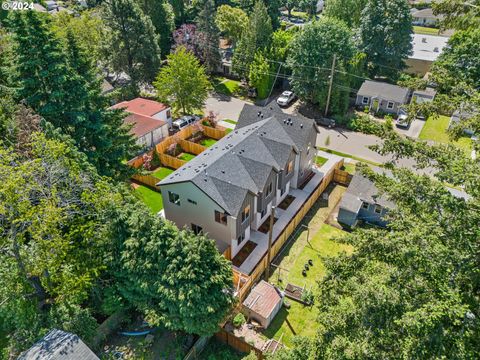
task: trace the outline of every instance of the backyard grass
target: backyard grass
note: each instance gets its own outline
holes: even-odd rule
[[[161,180],[165,178],[169,175],[174,172],[174,170],[169,168],[164,167],[160,167],[151,174],[155,177]]]
[[[193,159],[194,157],[195,159],[195,155],[193,154],[187,153],[186,152],[182,153],[182,154],[178,156],[178,159],[186,161],[189,161]]]
[[[224,119],[222,120],[228,123],[236,125],[237,123],[236,121],[229,119]]]
[[[353,250],[351,246],[339,243],[331,239],[342,236],[345,232],[324,223],[317,232],[302,249],[295,249],[296,245],[303,246],[300,244],[295,243],[278,265],[283,270],[276,269],[268,281],[284,287],[289,283],[309,289],[315,289],[317,283],[325,274],[325,267],[321,257],[329,257],[338,255],[342,250],[350,254]],[[316,305],[309,307],[303,305],[293,300],[288,300],[291,305],[290,309],[282,308],[264,334],[271,338],[279,339],[283,333],[282,341],[286,346],[292,346],[292,340],[294,335],[311,336],[316,332],[316,324],[315,320],[318,315],[318,310]],[[310,258],[314,263],[310,268],[305,278],[302,274],[302,270]],[[278,282],[279,276],[282,281]]]
[[[320,156],[316,156],[316,157],[315,161],[318,166],[321,166],[325,164],[328,160],[329,159]]]
[[[354,175],[356,172],[356,164],[354,163],[344,163],[342,170],[346,171],[350,174]]]
[[[207,147],[210,147],[214,145],[217,141],[217,140],[210,138],[205,138],[200,141],[200,145]]]
[[[434,142],[447,144],[448,143],[453,144],[464,150],[470,154],[472,147],[472,142],[471,138],[465,137],[460,138],[456,141],[452,141],[449,137],[447,131],[450,120],[450,118],[446,116],[440,116],[437,118],[432,117],[428,118],[419,136],[420,139],[434,141]]]
[[[438,35],[439,33],[439,29],[426,27],[418,26],[413,26],[414,33],[418,34],[431,35]]]
[[[228,134],[233,131],[233,129],[227,128],[225,130],[226,135],[227,134]]]
[[[143,185],[139,185],[134,192],[139,199],[144,202],[147,207],[149,207],[152,212],[156,214],[163,208],[163,203],[161,193],[155,191]]]

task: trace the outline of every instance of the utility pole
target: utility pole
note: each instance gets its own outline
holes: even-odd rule
[[[275,206],[272,206],[271,211],[270,219],[269,234],[268,242],[267,259],[267,264],[265,272],[265,278],[267,282],[270,276],[270,269],[271,255],[271,251],[273,232],[274,221],[275,211]]]
[[[330,76],[329,87],[326,105],[325,112],[325,117],[327,117],[328,113],[331,95],[332,88],[333,84],[333,80],[335,68],[336,60],[336,54],[334,54],[333,57],[332,66]]]

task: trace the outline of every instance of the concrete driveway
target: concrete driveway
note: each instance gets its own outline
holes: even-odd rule
[[[402,129],[395,126],[395,130],[399,133],[412,138],[417,139],[418,139],[419,136],[422,129],[425,124],[425,121],[423,120],[418,119],[414,119],[410,125],[408,129]]]
[[[207,112],[212,111],[218,115],[219,120],[228,119],[238,121],[240,113],[243,108],[244,104],[253,104],[250,102],[246,101],[220,94],[214,94],[212,93],[206,102],[204,110]]]

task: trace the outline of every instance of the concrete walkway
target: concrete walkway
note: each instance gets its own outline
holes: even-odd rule
[[[289,194],[295,197],[295,199],[286,210],[283,210],[277,213],[278,219],[275,223],[273,229],[273,242],[280,235],[297,212],[304,204],[327,173],[340,161],[341,157],[327,153],[321,152],[319,155],[328,159],[327,161],[320,169],[314,168],[315,175],[302,190],[298,189],[290,189]],[[268,246],[268,232],[267,234],[257,231],[251,231],[251,235],[250,240],[258,244],[252,252],[238,268],[236,269],[246,274],[250,274],[264,255],[266,254]]]

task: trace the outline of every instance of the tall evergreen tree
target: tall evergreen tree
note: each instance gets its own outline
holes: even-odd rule
[[[138,92],[138,88],[141,83],[152,81],[157,73],[160,66],[160,50],[158,45],[159,41],[158,37],[155,33],[155,29],[149,17],[145,15],[135,0],[114,0],[106,3],[104,14],[104,18],[107,25],[110,29],[110,35],[106,40],[110,57],[110,63],[114,70],[118,72],[125,72],[131,78],[132,92]]]
[[[219,49],[219,30],[216,24],[212,19],[215,19],[216,13],[214,0],[206,0],[196,20],[197,27],[197,31],[201,32],[199,39],[198,47],[201,53],[201,57],[206,70],[209,74],[215,72],[218,68],[221,61]]]
[[[123,124],[123,118],[120,113],[104,110],[108,103],[101,95],[100,81],[93,65],[78,46],[78,40],[70,33],[67,40],[65,51],[37,12],[16,13],[10,24],[10,29],[14,35],[15,59],[12,71],[14,85],[18,87],[16,97],[18,101],[24,101],[27,106],[65,134],[72,137],[79,149],[87,155],[89,159],[103,175],[117,175],[126,169],[120,162],[131,155],[135,149],[134,141]]]
[[[359,30],[360,48],[367,56],[367,64],[369,72],[371,76],[385,76],[395,78],[398,74],[405,66],[405,60],[411,52],[412,19],[409,6],[407,2],[403,0],[369,0],[362,12]]]
[[[248,76],[250,70],[250,66],[254,59],[255,53],[259,50],[264,50],[271,44],[272,28],[271,20],[268,14],[267,9],[262,0],[257,0],[249,19],[249,23],[243,33],[233,57],[233,68],[236,73],[244,77]]]
[[[162,57],[166,56],[169,53],[172,41],[172,33],[175,28],[175,15],[173,11],[172,5],[165,0],[137,0],[145,15],[149,16],[159,38],[158,46],[159,45]]]

